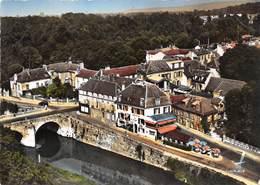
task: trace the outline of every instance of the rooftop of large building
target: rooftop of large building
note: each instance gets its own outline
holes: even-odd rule
[[[140,71],[145,74],[147,75],[151,74],[164,72],[171,71],[171,69],[167,63],[165,62],[167,61],[151,61],[149,62],[141,65],[143,66],[140,67]]]
[[[77,77],[86,78],[94,77],[95,75],[98,71],[87,69],[83,68],[85,69],[80,69],[79,73],[76,75]]]
[[[103,74],[106,75],[113,75],[111,74],[122,77],[129,76],[137,74],[138,70],[140,67],[139,63],[138,65],[132,65],[120,67],[113,68],[103,69]]]
[[[246,84],[246,82],[244,81],[229,79],[225,78],[221,78],[211,77],[209,82],[205,90],[205,91],[212,92],[221,92],[222,95],[226,95],[230,90],[237,89],[242,89]]]
[[[104,76],[97,78],[93,78],[81,86],[80,90],[88,92],[110,96],[114,97],[117,96],[118,92],[120,91],[131,84],[133,81],[133,79],[120,77],[112,76]]]
[[[11,81],[14,81],[16,79],[17,82],[22,83],[28,82],[41,80],[45,79],[49,79],[51,78],[47,71],[45,69],[41,68],[37,68],[33,69],[26,69],[19,73],[14,75],[11,79]]]
[[[59,62],[61,63],[57,63],[49,64],[47,67],[48,70],[58,72],[56,73],[61,73],[73,71],[77,71],[78,67],[79,69],[79,64],[77,64],[69,62]]]
[[[129,85],[127,88],[120,93],[120,97],[118,101],[120,103],[137,107],[145,108],[156,107],[166,105],[170,105],[171,103],[170,99],[160,88],[153,84],[146,82],[142,81],[134,84]]]
[[[179,96],[175,98],[174,96],[172,97],[171,98],[173,107],[180,109],[184,111],[193,113],[201,116],[205,116],[217,113],[218,111],[212,103],[212,100],[209,98],[202,97],[198,96]]]

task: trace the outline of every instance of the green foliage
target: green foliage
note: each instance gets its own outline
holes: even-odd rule
[[[236,138],[240,140],[256,146],[260,147],[260,85],[260,49],[243,45],[239,45],[239,46],[233,49],[226,52],[220,59],[220,72],[222,77],[246,81],[249,84],[241,90],[243,91],[235,90],[228,93],[225,98],[226,102],[226,111],[228,119],[227,123],[225,124],[226,130],[228,135]]]
[[[47,88],[43,86],[41,87],[37,87],[39,88],[32,89],[32,95],[43,95],[43,97],[46,97],[48,95],[46,94]]]
[[[231,50],[228,50],[220,59],[220,72],[222,77],[240,80],[243,80],[249,82],[254,82],[258,79],[260,79],[259,75],[260,73],[260,49],[254,48],[256,47],[251,47],[244,45],[240,45],[235,48]]]
[[[226,123],[225,122],[225,127],[228,135],[241,141],[255,145],[259,145],[259,141],[255,140],[255,136],[258,134],[257,130],[259,129],[259,125],[254,121],[256,121],[255,117],[256,113],[254,107],[254,93],[252,88],[248,86],[245,86],[241,91],[237,89],[231,91],[227,94],[225,98],[226,102],[226,112],[228,119]]]
[[[82,176],[76,175],[64,170],[57,169],[53,167],[48,164],[41,163],[41,164],[36,163],[23,155],[21,152],[21,147],[16,139],[18,134],[10,130],[1,126],[0,127],[0,149],[1,147],[0,154],[0,181],[2,184],[9,185],[54,185],[72,184],[79,185],[94,185],[95,183],[87,179]]]
[[[21,69],[21,66],[26,67],[41,67],[42,64],[47,64],[57,62],[63,62],[72,56],[72,59],[84,61],[86,67],[92,69],[98,69],[109,65],[113,67],[140,63],[145,60],[145,50],[153,49],[167,46],[174,43],[179,47],[191,48],[198,44],[198,42],[207,43],[208,39],[212,42],[220,42],[224,40],[231,40],[236,39],[241,35],[252,31],[247,21],[239,18],[232,17],[222,18],[212,21],[205,25],[196,12],[182,14],[164,13],[142,14],[124,16],[118,15],[114,16],[88,15],[80,13],[76,14],[70,13],[65,14],[60,17],[41,17],[37,16],[19,17],[2,17],[1,22],[2,28],[1,33],[2,45],[2,64],[1,73],[3,81],[8,80],[10,76]],[[253,25],[253,33],[258,27],[257,25]],[[242,23],[247,26],[238,26]],[[15,63],[15,66],[10,65]]]
[[[8,102],[4,100],[0,102],[0,115],[3,115],[5,111],[9,110],[11,113],[16,113],[18,112],[18,108],[17,104],[15,104]]]
[[[62,84],[59,78],[55,78],[54,80],[53,78],[53,83],[48,86],[45,90],[45,92],[39,94],[46,94],[47,96],[48,97],[64,99],[65,98],[71,98],[69,99],[75,98],[77,97],[77,93],[73,90],[73,87],[69,84],[68,83]]]

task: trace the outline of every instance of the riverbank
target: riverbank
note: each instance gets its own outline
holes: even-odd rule
[[[75,130],[75,139],[81,142],[101,148],[135,160],[144,162],[144,163],[155,166],[161,168],[165,170],[172,170],[167,166],[167,162],[172,158],[177,160],[190,166],[199,174],[200,171],[205,171],[209,174],[213,173],[218,174],[212,178],[205,178],[208,184],[212,184],[217,185],[219,181],[220,183],[218,184],[222,185],[221,181],[226,178],[230,181],[229,185],[234,184],[241,184],[245,183],[250,185],[255,183],[243,177],[233,174],[227,172],[207,165],[201,164],[195,160],[188,159],[184,157],[176,155],[177,151],[175,151],[172,153],[165,151],[165,147],[158,148],[156,144],[151,145],[143,139],[140,139],[140,137],[135,136],[131,133],[124,130],[116,130],[112,128],[106,127],[99,127],[102,125],[94,125],[91,123],[87,124],[81,120],[77,120],[76,121],[74,117],[72,121],[72,126]],[[211,166],[213,161],[208,161]],[[195,178],[197,177],[193,176]],[[196,180],[193,181],[196,182]]]

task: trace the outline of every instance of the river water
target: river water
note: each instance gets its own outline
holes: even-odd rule
[[[98,184],[125,185],[179,185],[184,184],[176,179],[172,173],[153,166],[142,163],[125,157],[90,145],[84,144],[73,139],[59,136],[55,133],[48,130],[38,130],[36,138],[37,144],[42,146],[37,149],[32,149],[26,148],[27,155],[35,159],[39,159],[38,154],[40,154],[40,161],[52,163],[55,166],[87,177],[93,180]]]

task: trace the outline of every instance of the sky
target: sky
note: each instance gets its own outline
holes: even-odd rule
[[[39,15],[42,11],[46,15],[59,15],[63,13],[69,12],[73,12],[75,13],[79,12],[86,13],[112,13],[121,12],[130,9],[140,8],[163,7],[175,7],[196,4],[212,2],[222,2],[233,1],[231,0],[0,0],[1,5],[0,12],[0,16],[14,16]]]

